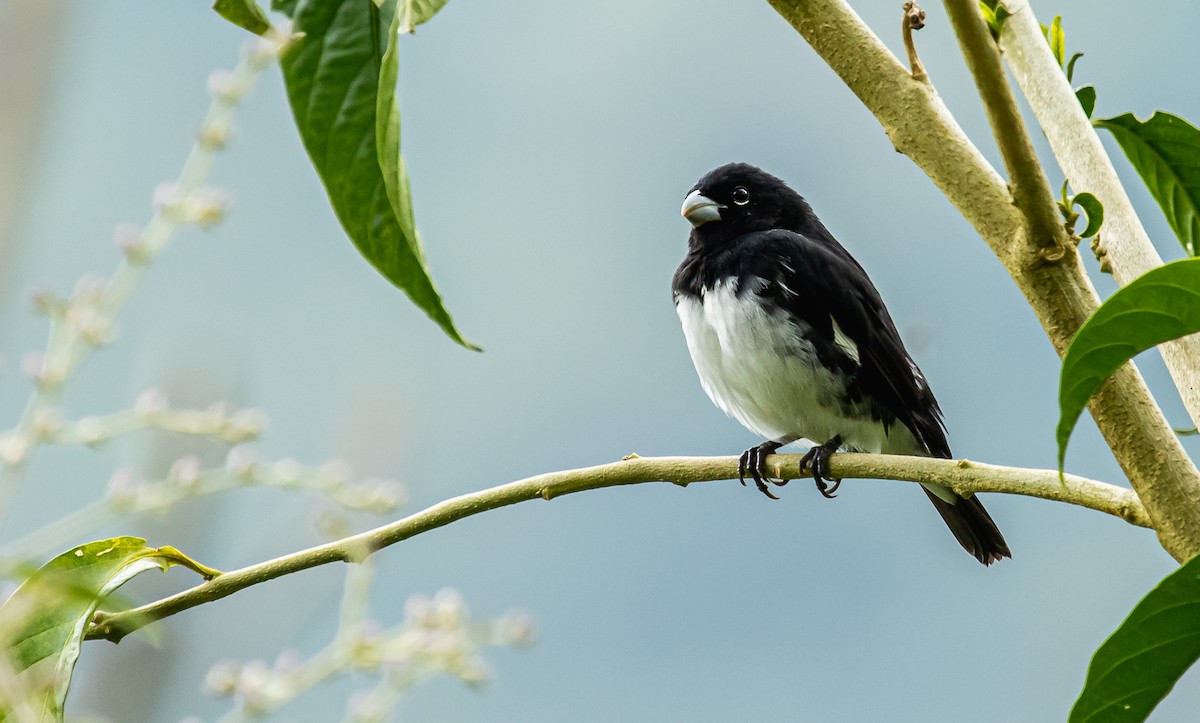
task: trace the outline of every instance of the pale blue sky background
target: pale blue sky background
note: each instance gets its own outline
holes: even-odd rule
[[[700,174],[731,159],[753,162],[792,182],[872,275],[942,404],[957,455],[1000,464],[1052,467],[1058,363],[1032,313],[983,243],[800,38],[765,2],[562,2],[457,0],[401,47],[401,100],[417,215],[435,277],[464,333],[488,350],[474,355],[451,344],[357,255],[338,227],[291,124],[278,71],[269,71],[237,117],[238,136],[213,176],[235,199],[229,222],[212,232],[189,231],[160,259],[121,322],[118,342],[91,360],[65,401],[72,417],[127,408],[145,387],[168,386],[179,401],[201,404],[221,397],[267,410],[273,423],[258,447],[264,457],[348,458],[362,474],[397,477],[409,487],[412,511],[446,497],[546,471],[613,461],[626,454],[735,454],[757,440],[710,404],[696,380],[670,300],[669,280],[688,236],[679,201]],[[375,607],[384,624],[399,621],[406,596],[453,585],[485,617],[518,607],[538,619],[541,640],[531,651],[490,653],[497,679],[482,693],[442,679],[415,691],[399,710],[407,721],[645,720],[1047,721],[1065,718],[1093,651],[1148,588],[1174,566],[1149,533],[1096,513],[1034,500],[987,497],[1015,558],[986,570],[958,548],[922,495],[906,484],[848,480],[836,502],[822,500],[808,483],[792,483],[776,504],[734,483],[620,488],[493,512],[399,545],[380,555]],[[0,407],[10,425],[28,391],[18,359],[44,342],[43,321],[27,314],[26,291],[45,284],[66,292],[80,274],[113,268],[112,225],[148,218],[152,188],[175,175],[208,102],[204,81],[212,69],[232,66],[243,34],[197,2],[77,2],[60,37],[62,60],[10,269],[11,291],[2,312]],[[219,658],[272,658],[284,647],[313,652],[330,636],[343,570],[333,567],[294,576],[169,619],[157,649],[140,640],[85,646],[69,708],[125,720],[216,719],[227,706],[199,692],[205,670]],[[1178,80],[1200,64],[1194,7],[1177,1],[1121,9],[1119,23],[1086,2],[1036,2],[1041,20],[1065,14],[1068,51],[1085,50],[1075,81],[1099,85],[1098,116],[1165,109],[1200,120],[1200,98]],[[137,534],[180,547],[218,568],[234,568],[316,543],[311,499],[251,491],[181,508],[167,519],[122,522],[91,535]],[[114,466],[131,463],[156,478],[171,460],[149,437],[103,451],[47,450],[37,458],[12,535],[100,495]],[[934,82],[971,137],[998,163],[982,112],[941,7],[931,3],[918,47]],[[1120,483],[1121,476],[1090,421],[1071,443],[1069,470]],[[343,683],[313,694],[278,720],[335,720],[351,687]],[[890,46],[899,50],[899,0],[853,3]],[[1155,720],[1191,721],[1200,693],[1191,674]],[[1165,257],[1181,255],[1158,209],[1138,187],[1131,188]],[[1142,365],[1173,422],[1186,419],[1155,356]],[[184,572],[137,583],[146,597],[193,583]]]

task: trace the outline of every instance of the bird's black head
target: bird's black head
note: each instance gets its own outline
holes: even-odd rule
[[[715,169],[701,178],[685,197],[681,213],[693,225],[692,240],[704,246],[722,245],[746,233],[776,229],[785,229],[800,233],[811,233],[821,226],[806,201],[778,178],[754,166],[743,163],[731,163]]]

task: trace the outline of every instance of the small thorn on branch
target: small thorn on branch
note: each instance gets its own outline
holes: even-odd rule
[[[903,40],[909,61],[911,76],[916,80],[922,82],[928,82],[928,76],[918,56],[913,39],[912,31],[923,29],[925,22],[925,11],[913,0],[908,0],[902,5],[903,11],[902,28]]]

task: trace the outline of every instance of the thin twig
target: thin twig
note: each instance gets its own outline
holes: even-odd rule
[[[903,4],[902,33],[904,45],[907,52],[911,74],[914,79],[923,82],[928,82],[928,75],[918,56],[913,37],[913,31],[922,29],[925,24],[925,11],[913,0],[909,0]]]
[[[1062,222],[1049,183],[1038,159],[1002,65],[999,50],[980,11],[977,0],[945,0],[944,4],[970,70],[974,78],[1009,175],[1015,202],[1026,218],[1030,240],[1044,249],[1045,259],[1056,261],[1065,258],[1064,246],[1071,242]]]
[[[681,457],[641,458],[632,456],[620,462],[580,469],[545,474],[449,499],[402,519],[353,536],[229,572],[173,596],[120,613],[96,612],[87,638],[119,641],[126,635],[150,623],[278,577],[333,562],[349,562],[412,537],[479,513],[538,498],[549,500],[559,496],[608,487],[653,482],[668,482],[682,486],[693,483],[730,479],[736,475],[737,457]],[[981,492],[1003,492],[1065,502],[1105,512],[1140,526],[1149,526],[1150,520],[1132,490],[1070,475],[1060,482],[1057,471],[1001,467],[966,461],[885,455],[837,454],[830,461],[834,477],[907,480],[947,485],[962,494]],[[767,459],[772,475],[794,479],[804,477],[798,468],[799,455],[775,455]]]

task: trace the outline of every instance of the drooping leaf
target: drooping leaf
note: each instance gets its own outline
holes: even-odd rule
[[[1065,36],[1062,25],[1062,16],[1055,16],[1050,27],[1049,27],[1047,36],[1052,52],[1060,67],[1064,67],[1065,61]]]
[[[1087,117],[1089,118],[1093,115],[1096,99],[1096,88],[1092,85],[1085,85],[1076,90],[1076,95]]]
[[[230,22],[242,28],[258,35],[264,35],[271,26],[269,20],[261,6],[254,0],[215,0],[213,8],[217,13]]]
[[[448,0],[400,0],[402,5],[399,32],[403,34],[410,33],[418,26],[428,21],[446,4]]]
[[[61,717],[72,674],[88,624],[96,608],[104,598],[135,575],[153,568],[165,569],[176,564],[184,565],[210,578],[220,573],[196,563],[172,547],[150,548],[141,537],[120,537],[81,545],[53,559],[34,572],[0,608],[0,642],[3,652],[0,662],[11,685],[5,685],[0,703],[0,719],[57,720]]]
[[[1088,222],[1084,230],[1078,235],[1082,238],[1091,238],[1099,232],[1103,222],[1103,207],[1100,201],[1092,194],[1087,192],[1075,195],[1072,199],[1072,204],[1080,206],[1087,216]]]
[[[1100,306],[1082,326],[1071,343],[1063,360],[1059,391],[1060,418],[1057,426],[1058,466],[1062,470],[1067,444],[1076,422],[1090,398],[1116,369],[1139,353],[1167,341],[1200,331],[1200,257],[1178,260],[1147,272],[1116,292]]]
[[[303,142],[327,192],[336,216],[358,250],[383,276],[400,289],[456,342],[470,349],[479,349],[462,338],[429,274],[419,236],[414,225],[409,185],[400,154],[400,125],[394,92],[399,60],[395,51],[398,5],[386,2],[382,10],[369,0],[276,0],[272,6],[292,18],[294,31],[305,35],[280,59],[289,101]]]
[[[1159,110],[1146,121],[1140,121],[1131,113],[1093,121],[1094,125],[1110,131],[1146,184],[1163,211],[1169,224],[1188,254],[1192,256],[1200,255],[1200,130],[1183,119]]]
[[[1070,714],[1069,723],[1137,723],[1145,720],[1178,679],[1200,656],[1200,557],[1195,557],[1165,578],[1144,598],[1138,603],[1127,618],[1096,652],[1091,662],[1083,689]]]
[[[1074,69],[1077,61],[1084,56],[1084,52],[1075,52],[1068,61],[1066,67],[1066,74],[1069,83],[1073,80]]]

